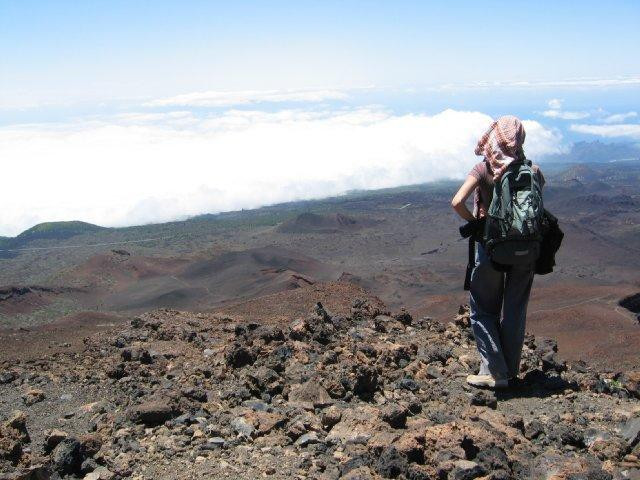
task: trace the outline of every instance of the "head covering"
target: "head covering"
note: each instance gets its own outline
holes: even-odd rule
[[[508,115],[498,118],[481,137],[475,149],[475,154],[484,156],[486,161],[488,161],[494,176],[494,181],[498,181],[510,163],[516,160],[524,160],[525,156],[522,148],[525,138],[525,131],[521,122],[517,117]]]

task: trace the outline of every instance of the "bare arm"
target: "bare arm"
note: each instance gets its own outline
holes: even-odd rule
[[[471,221],[475,219],[471,211],[466,207],[466,201],[472,192],[474,191],[478,184],[478,179],[471,175],[470,174],[453,198],[451,204],[454,209],[463,220]]]

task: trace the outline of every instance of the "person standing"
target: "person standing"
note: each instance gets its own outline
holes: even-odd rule
[[[470,291],[470,319],[481,361],[479,374],[467,376],[467,383],[477,387],[494,388],[505,388],[518,374],[525,333],[526,313],[535,270],[535,262],[505,266],[497,264],[489,258],[485,245],[480,241],[476,245],[475,260],[471,274]],[[475,153],[485,158],[475,165],[452,200],[452,206],[462,219],[479,226],[486,215],[492,200],[495,185],[511,165],[527,162],[523,148],[525,131],[521,121],[516,116],[503,116],[494,122],[478,142]],[[541,188],[544,183],[544,178],[539,168],[533,164],[532,169]],[[466,201],[474,193],[474,208],[472,213],[466,205]]]

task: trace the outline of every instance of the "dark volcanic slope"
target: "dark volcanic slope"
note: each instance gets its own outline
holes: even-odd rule
[[[292,219],[286,221],[277,227],[277,231],[283,233],[335,233],[356,231],[367,227],[371,227],[379,223],[379,221],[367,218],[357,218],[339,213],[331,214],[317,214],[310,212],[305,212]]]
[[[62,297],[71,297],[73,296],[82,297],[86,295],[86,291],[82,289],[70,287],[52,287],[33,285],[27,286],[10,286],[0,287],[0,316],[11,317],[30,314],[48,307],[58,299]]]
[[[523,353],[522,380],[509,391],[495,394],[467,387],[463,377],[478,365],[465,309],[448,326],[434,320],[413,318],[404,311],[391,316],[379,300],[365,293],[347,304],[335,284],[327,296],[345,315],[334,315],[321,305],[296,321],[266,324],[253,315],[242,320],[226,316],[163,311],[149,312],[112,331],[87,338],[82,352],[41,358],[31,362],[3,362],[0,367],[0,475],[11,478],[50,478],[127,479],[253,479],[265,477],[279,479],[482,479],[547,480],[636,478],[640,471],[640,409],[640,373],[602,374],[581,364],[565,364],[555,351],[555,342],[528,336]],[[308,293],[299,299],[308,305],[321,291],[311,286],[289,294]]]
[[[36,286],[26,286],[22,287],[16,286],[8,286],[0,288],[0,314],[8,316],[23,313],[27,313],[47,305],[50,303],[50,298],[62,293],[62,289],[51,288]]]

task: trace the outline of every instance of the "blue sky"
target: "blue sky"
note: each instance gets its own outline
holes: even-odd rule
[[[640,44],[640,5],[636,1],[582,2],[412,1],[243,1],[233,2],[211,1],[12,1],[0,1],[0,51],[3,95],[20,105],[20,98],[44,103],[170,95],[177,92],[214,89],[231,90],[369,86],[414,87],[482,81],[527,81],[590,77],[611,77],[640,74],[637,51]]]
[[[440,178],[462,178],[476,159],[471,146],[492,117],[511,112],[528,121],[527,153],[535,157],[566,150],[574,140],[640,141],[640,3],[633,1],[583,2],[268,1],[261,2],[171,1],[0,1],[0,154],[11,167],[12,185],[0,192],[0,201],[11,207],[0,212],[0,234],[14,234],[39,221],[81,219],[104,225],[122,225],[168,220],[201,213],[256,206],[271,202],[336,194],[353,187],[372,188]],[[328,164],[319,174],[318,162]]]

